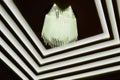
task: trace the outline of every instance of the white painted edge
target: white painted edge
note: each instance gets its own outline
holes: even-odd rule
[[[16,54],[7,44],[2,38],[0,38],[1,44],[4,49],[6,49],[6,50],[9,54],[21,67],[27,72],[29,72],[29,73],[33,79],[34,77],[35,79],[35,75],[28,67],[21,59],[17,54],[16,56]],[[3,45],[4,45],[4,46],[3,47]]]
[[[38,67],[34,60],[32,58],[29,54],[28,52],[27,54],[27,52],[21,45],[17,40],[12,34],[6,27],[2,22],[3,21],[0,21],[0,25],[1,31],[9,40],[16,48],[21,54],[21,56],[22,54],[24,58],[35,68],[37,68]],[[4,43],[3,45],[1,41],[1,46],[5,48],[6,52],[7,50],[11,50],[13,49],[8,49],[7,46],[6,48]],[[9,52],[8,51],[8,53],[9,53]]]
[[[9,24],[13,30],[18,36],[21,40],[31,52],[38,61],[38,62],[42,62],[40,60],[42,59],[38,52],[37,52],[33,46],[27,38],[19,28],[17,25],[12,19],[2,6],[1,4],[0,7],[0,12],[3,17],[7,22],[8,24],[9,22]]]
[[[120,0],[116,0],[117,2],[118,9],[119,17],[120,19]]]
[[[108,67],[110,68],[105,68],[93,71],[85,73],[75,75],[71,76],[69,76],[61,78],[55,79],[56,80],[74,80],[75,79],[88,77],[92,76],[99,75],[112,72],[115,71],[116,71],[120,70],[120,65],[116,65],[118,66]]]
[[[5,56],[1,51],[0,54],[0,59],[8,65],[18,76],[24,80],[29,80],[17,67]]]
[[[120,56],[116,56],[118,57],[115,57],[107,59],[94,62],[93,62],[86,64],[78,66],[77,66],[70,68],[65,69],[57,71],[49,72],[51,73],[42,74],[38,76],[37,75],[38,79],[43,79],[44,78],[56,76],[64,74],[66,74],[74,72],[88,69],[100,66],[108,64],[111,64],[116,62],[120,62]],[[120,54],[120,53],[119,52],[119,54]]]

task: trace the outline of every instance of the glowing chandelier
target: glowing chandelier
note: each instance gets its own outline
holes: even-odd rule
[[[54,4],[50,11],[48,11],[50,12],[46,14],[43,26],[42,32],[41,34],[44,41],[46,45],[48,45],[52,47],[55,47],[63,45],[77,40],[78,34],[77,29],[77,25],[76,18],[71,7],[72,6],[70,6],[64,10],[63,11],[55,4]]]

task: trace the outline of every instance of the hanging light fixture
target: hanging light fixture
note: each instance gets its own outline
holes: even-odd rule
[[[52,47],[55,47],[70,43],[71,42],[76,41],[78,36],[77,27],[76,17],[75,16],[71,7],[72,6],[70,6],[64,10],[62,10],[55,4],[54,4],[50,11],[46,14],[44,22],[42,31],[41,35],[46,45],[48,45]]]

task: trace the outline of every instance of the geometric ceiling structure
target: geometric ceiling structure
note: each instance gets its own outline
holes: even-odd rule
[[[55,61],[55,60],[50,59],[50,60]],[[108,36],[108,35],[109,34],[105,35]],[[40,56],[39,59],[40,61]],[[54,57],[53,59],[55,59]],[[107,31],[106,30],[106,32],[107,32]],[[58,58],[58,57],[57,56],[57,58]],[[44,59],[44,61],[45,61],[45,60]],[[43,61],[43,63],[44,63],[44,62]]]
[[[1,20],[0,21],[0,27],[2,35],[0,38],[0,43],[2,47],[2,51],[0,53],[0,59],[12,69],[21,79],[26,80],[32,79],[35,80],[54,80],[52,79],[59,80],[74,80],[74,79],[78,80],[82,80],[82,78],[86,78],[90,76],[99,75],[116,71],[120,71],[120,64],[119,66],[120,58],[120,47],[119,20],[118,15],[119,17],[119,8],[118,6],[117,9],[118,13],[116,15],[115,7],[112,0],[105,1],[101,0],[94,0],[99,16],[102,27],[103,33],[77,41],[77,42],[54,48],[50,49],[45,49],[45,47],[42,42],[41,43],[39,39],[34,32],[27,23],[27,22],[24,18],[20,13],[16,6],[14,4],[12,0],[5,0],[1,2],[0,7]],[[23,32],[20,28],[19,24],[23,25],[21,27],[26,28]],[[119,7],[120,2],[117,0],[116,3]],[[7,8],[9,9],[6,9],[5,5],[9,6]],[[31,40],[26,36],[26,32],[27,34]],[[74,48],[74,47],[77,46],[81,46],[76,48]],[[19,23],[15,24],[17,20]],[[12,18],[14,16],[16,19]],[[105,2],[105,4],[102,3]]]
[[[57,66],[60,67],[62,66],[58,65],[57,65],[52,67],[56,68],[55,67]],[[33,63],[32,60],[31,63]],[[38,67],[33,67],[36,68],[37,68]],[[40,70],[36,71],[39,72],[39,71]],[[15,40],[10,40],[13,41]],[[23,53],[25,52],[20,52]],[[21,51],[23,51],[22,49]],[[72,62],[71,64],[73,64]],[[7,30],[7,32],[8,32],[8,31]],[[89,49],[88,48],[88,50],[89,50]],[[40,58],[39,57],[39,59],[40,59]],[[30,61],[30,60],[29,59],[29,61]],[[67,65],[67,64],[66,63],[66,65]],[[70,65],[70,64],[69,63],[69,65]],[[34,65],[33,64],[33,66],[34,66]],[[64,64],[64,66],[65,66],[65,65]],[[50,70],[50,67],[49,68]],[[41,68],[40,67],[40,69],[41,69]],[[46,67],[46,69],[47,69],[47,68]],[[36,70],[37,70],[38,69],[36,69]]]
[[[104,38],[108,38],[109,37],[107,31],[107,26],[106,22],[104,18],[104,14],[103,16],[104,13],[100,13],[101,12],[102,11],[100,7],[101,7],[101,5],[99,1],[97,3],[96,1],[96,6],[98,10],[99,15],[101,22],[101,26],[102,24],[104,34],[100,34],[96,36],[90,37],[89,39],[89,37],[86,39],[80,40],[77,42],[66,45],[59,47],[46,50],[40,41],[37,37],[34,32],[30,27],[26,20],[25,20],[20,12],[17,8],[13,1],[12,0],[10,1],[4,0],[6,1],[4,1],[15,16],[25,30],[37,46],[42,53],[43,56],[46,56],[59,51],[67,49],[73,47],[82,45],[86,44],[100,40]],[[28,44],[25,43],[28,48],[31,49],[28,45],[30,45],[30,43]],[[22,34],[21,33],[17,33],[19,36],[21,40],[21,36],[18,34]],[[25,40],[23,42],[27,41],[26,37],[25,39],[24,37]],[[15,31],[17,31],[16,29]]]
[[[27,25],[27,23],[22,16],[21,14],[20,16],[20,11],[19,13],[18,9],[16,9],[15,5],[11,2],[13,1],[5,1],[5,2],[10,9],[19,21],[23,26],[22,27],[27,29],[24,30],[28,30],[26,32],[30,31],[28,34],[32,36],[31,38],[35,40],[33,40],[34,42],[34,44],[35,42],[38,46],[43,55],[46,55],[52,53],[54,52],[52,51],[56,52],[58,50],[59,52],[59,49],[60,49],[61,52],[62,48],[60,47],[58,47],[60,48],[58,49],[54,49],[56,48],[48,50],[44,50],[45,49],[42,45],[42,44],[38,39],[37,37],[36,39],[34,32],[30,29],[29,25]],[[96,36],[86,39],[82,40],[81,39],[79,43],[79,41],[72,44],[72,46],[76,46],[74,45],[78,46],[80,44],[81,45],[96,41],[103,39],[109,38],[109,35],[107,30],[107,26],[106,22],[104,18],[104,15],[101,15],[104,13],[100,14],[101,22],[103,28],[103,32],[105,33],[101,34],[100,34]],[[30,48],[29,44],[30,46],[31,44],[30,43],[26,43],[25,42],[29,41],[24,37],[24,39],[23,39],[23,35],[19,32],[22,32],[19,30],[20,31],[15,30],[15,33],[17,31],[16,35],[17,33],[21,40],[22,37],[22,40],[24,40],[23,43],[24,42],[28,48],[30,50],[33,52],[33,49],[31,50],[32,47]],[[68,48],[70,48],[71,44],[69,44]],[[34,54],[35,52],[37,56],[37,51],[36,53],[34,49]],[[65,46],[65,49],[67,49],[67,46]],[[99,13],[101,10],[100,8]],[[100,7],[99,4],[98,7]],[[20,22],[23,21],[25,22]],[[48,51],[49,53],[46,52]],[[24,26],[25,24],[26,26]],[[12,9],[13,8],[15,9]],[[37,42],[39,43],[36,43]]]

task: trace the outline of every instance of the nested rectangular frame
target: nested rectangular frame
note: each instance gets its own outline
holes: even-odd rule
[[[30,69],[27,66],[16,54],[8,45],[7,43],[5,43],[5,41],[1,39],[1,45],[4,45],[3,47],[6,49],[7,49],[7,52],[9,52],[9,54],[13,57],[13,59],[15,59],[18,64],[20,64],[24,70],[25,69],[30,75],[35,77],[35,75],[33,73],[31,73]],[[112,54],[120,54],[119,52],[120,52],[120,48],[116,48],[117,49],[109,50],[109,51],[103,51],[103,52],[97,53],[92,55],[89,55],[85,57],[81,57],[83,59],[91,58],[91,59],[97,58],[98,55],[100,57],[101,56],[102,58],[103,54],[104,54],[104,56],[112,55]],[[90,64],[93,64],[93,65],[88,65],[87,63],[86,65],[81,65],[81,66],[78,66],[82,68],[81,70],[84,68],[89,68],[89,67],[94,65],[94,66],[96,66],[96,64],[100,63],[100,62],[104,64],[106,64],[106,63],[113,63],[113,62],[117,62],[120,61],[120,56],[117,57],[116,58],[112,58],[107,60],[107,62],[106,62],[106,60],[103,60],[103,61],[97,61],[97,63],[96,62],[90,63]],[[99,64],[99,66],[102,65],[102,64]],[[104,53],[108,53],[108,54],[104,54]],[[77,69],[80,69],[80,68],[77,68]],[[71,69],[70,71],[74,69]],[[3,58],[3,57],[0,57]],[[93,57],[93,56],[95,56]],[[89,60],[89,59],[88,60]],[[72,61],[73,61],[73,60]],[[97,65],[98,66],[98,65]],[[81,66],[82,66],[82,67]],[[66,71],[65,71],[66,72]],[[30,73],[31,73],[31,74]],[[60,73],[61,74],[61,73]],[[41,76],[40,76],[41,77]],[[45,78],[45,77],[44,78]]]
[[[16,73],[23,79],[28,80],[28,78],[23,73],[21,73],[21,71],[1,52],[2,54],[0,54],[1,59]],[[87,72],[87,73],[85,73],[86,74],[88,73],[89,75],[86,76],[82,76],[82,77],[92,76],[89,73],[91,73],[94,72],[93,70],[92,72]],[[114,69],[109,69],[110,71],[119,70],[120,68],[119,69],[118,68],[114,68]],[[113,52],[116,52],[118,50],[118,48],[113,50],[109,50]],[[99,74],[97,72],[99,72],[99,71],[95,70],[95,73],[93,75]],[[24,67],[24,64],[23,64],[24,62],[21,63],[21,66],[23,66]],[[33,79],[36,79],[35,75],[34,76],[32,76]],[[13,51],[12,54],[10,53],[10,55],[15,55]],[[15,58],[14,58],[15,59],[15,58],[18,58],[19,59],[19,57],[18,56],[15,56]],[[106,70],[101,73],[105,72]],[[19,60],[19,61],[22,61],[22,60]],[[77,77],[77,78],[80,78],[80,77]],[[13,66],[15,66],[14,68]],[[9,48],[9,47],[8,47]],[[18,60],[17,61],[18,61]],[[101,70],[101,69],[100,69]],[[28,70],[27,70],[28,71]],[[97,71],[97,72],[96,72]],[[79,75],[79,74],[78,75]],[[81,74],[80,74],[81,75]],[[83,74],[84,75],[84,74]],[[24,76],[23,75],[24,75]],[[74,76],[74,75],[73,75]],[[72,78],[73,78],[73,77]]]
[[[78,57],[79,58],[71,59],[71,60],[62,61],[62,62],[56,63],[52,65],[50,64],[50,66],[47,66],[50,67],[51,66],[55,68],[54,66],[58,65],[59,67],[61,67],[61,64],[64,64],[65,67],[66,63],[68,63],[67,65],[71,65],[72,63],[69,62],[74,62],[74,65],[76,63],[84,62],[88,60],[95,59],[95,58],[103,57],[103,56],[109,56],[109,55],[113,55],[114,54],[114,52],[120,52],[119,48],[113,51],[110,50],[110,51],[107,51],[105,53],[104,52],[101,52],[101,53],[95,53],[87,56],[88,56]],[[12,53],[13,53],[12,49],[9,46],[4,40],[1,39],[0,41],[1,41],[1,44],[8,53],[10,53],[12,51]],[[39,69],[42,69],[42,71],[46,70],[47,67],[46,66],[44,66]],[[35,64],[34,60],[29,60]],[[29,56],[26,54],[25,50],[23,54],[26,54],[27,57]],[[12,36],[9,37],[14,38]],[[17,44],[20,47],[20,45],[19,44]],[[8,30],[5,31],[9,32]],[[105,54],[105,53],[108,53],[108,54]],[[4,27],[4,25],[2,25]],[[14,40],[15,43],[15,40]],[[17,55],[17,53],[16,54]],[[1,23],[2,24],[2,23]],[[10,33],[9,33],[10,34]],[[7,45],[7,46],[6,45]],[[6,46],[6,47],[5,46]]]
[[[41,57],[38,57],[39,55],[37,53],[34,49],[33,47],[31,47],[32,45],[30,46],[30,43],[28,43],[29,41],[24,37],[24,34],[23,34],[20,32],[20,34],[18,36],[21,36],[22,39],[26,39],[26,40],[24,40],[24,42],[25,44],[29,44],[27,46],[30,46],[29,49],[32,51],[32,53],[34,53],[33,55],[35,55],[37,57],[37,60],[39,60],[39,63],[41,58]],[[105,28],[103,28],[104,29],[104,33],[99,35],[99,36],[95,36],[95,38],[98,38],[99,39],[99,36],[108,38],[109,37],[109,33],[106,25],[106,22],[104,23],[105,19],[103,19],[103,23],[105,26],[104,26]],[[17,32],[19,32],[18,28],[16,28]],[[11,24],[12,26],[16,24]],[[103,18],[103,15],[102,15]],[[13,21],[10,21],[13,22]],[[54,61],[54,60],[51,60]],[[50,61],[47,61],[50,62]],[[43,64],[44,64],[44,61]],[[10,18],[9,19],[10,19]],[[15,28],[15,27],[14,28]],[[89,40],[88,40],[89,41]],[[36,54],[35,53],[36,53]],[[42,62],[41,63],[42,63]]]
[[[71,48],[77,46],[79,46],[89,43],[100,40],[104,36],[108,37],[109,34],[107,32],[108,32],[106,23],[104,19],[103,13],[100,12],[101,10],[100,6],[98,5],[99,8],[96,9],[98,9],[98,13],[100,13],[99,16],[101,20],[102,27],[104,27],[103,32],[105,33],[106,32],[106,34],[104,34],[100,35],[102,34],[88,38],[81,40],[78,41],[73,43],[68,44],[63,46],[50,49],[48,49],[48,50],[44,48],[44,47],[40,41],[30,27],[27,22],[23,17],[19,10],[17,8],[13,1],[11,0],[10,1],[4,0],[4,1],[7,5],[9,8],[13,13],[17,19],[21,24],[22,26],[31,38],[33,41],[37,46],[42,53],[44,57],[45,56],[50,55],[59,51]],[[28,47],[26,43],[26,45],[29,49],[29,45]],[[100,11],[99,9],[100,7]]]
[[[80,70],[86,69],[91,67],[95,67],[97,63],[97,66],[103,65],[120,61],[120,56],[117,57],[111,58],[110,59],[106,59],[101,61],[97,61],[97,62],[92,62],[93,63],[85,64],[85,65],[78,66],[78,68],[75,68],[75,69],[80,69]],[[10,47],[7,47],[10,52],[10,55],[14,58],[18,64],[20,64],[24,70],[25,69],[25,71],[27,71],[29,75],[30,74],[33,79],[40,79],[41,78],[42,79],[42,77],[40,76],[39,77],[35,77],[38,76],[38,75],[35,76],[33,73],[31,74],[31,72],[29,72],[29,69],[27,69],[27,67],[26,67],[28,65],[24,64],[24,62],[22,60],[20,60],[20,58],[18,56],[16,56],[16,53],[14,53],[14,51],[9,49]],[[118,53],[118,51],[120,51],[119,48],[114,49],[109,51],[104,51],[103,53],[106,53],[106,52],[112,52],[115,53],[115,54]],[[5,56],[2,56],[3,54],[0,54],[1,56],[0,56],[3,61],[8,65],[8,64],[12,64],[5,60],[6,57]],[[18,69],[15,68],[12,68],[14,71],[18,71]],[[101,64],[98,65],[98,63],[100,63],[101,62]],[[43,78],[47,78],[43,76]],[[71,71],[70,69],[68,72]],[[6,47],[7,45],[5,45]],[[104,63],[102,64],[102,63]],[[93,65],[95,65],[93,66]],[[39,78],[39,77],[41,77]],[[1,39],[2,40],[2,39]],[[4,41],[3,42],[4,42]],[[82,67],[81,66],[82,66]],[[81,67],[81,68],[80,68]],[[72,69],[73,70],[73,69]],[[49,73],[48,73],[49,74]],[[60,73],[61,74],[61,73]]]

